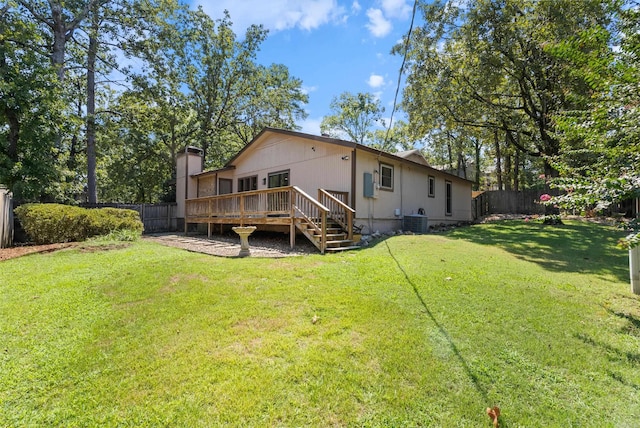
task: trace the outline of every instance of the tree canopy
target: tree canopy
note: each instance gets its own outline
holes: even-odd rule
[[[360,144],[366,144],[373,141],[374,133],[373,125],[378,125],[384,127],[384,120],[382,116],[384,109],[381,105],[380,101],[371,93],[361,93],[353,94],[349,92],[345,92],[332,99],[330,106],[332,114],[325,116],[322,121],[320,127],[322,133],[327,134],[335,138],[345,138]]]
[[[637,6],[622,9],[615,23],[619,36],[616,41],[618,49],[612,52],[603,49],[585,54],[579,47],[585,44],[603,43],[599,39],[600,35],[591,33],[578,34],[561,46],[560,53],[571,63],[574,74],[579,75],[589,82],[592,94],[586,101],[588,108],[580,111],[568,111],[556,117],[561,144],[559,155],[551,160],[562,175],[552,183],[566,192],[562,196],[555,198],[553,202],[569,208],[605,208],[622,199],[640,197],[640,91],[640,11]]]
[[[306,117],[304,106],[308,100],[300,80],[291,75],[284,64],[257,64],[256,55],[268,32],[259,26],[250,26],[240,38],[232,31],[229,13],[214,21],[200,9],[193,10],[178,0],[122,0],[111,2],[100,0],[79,0],[70,2],[31,0],[9,0],[0,10],[0,183],[9,186],[19,200],[151,202],[171,198],[176,153],[187,144],[204,147],[206,166],[221,165],[265,126],[297,130],[297,121]]]
[[[590,42],[574,46],[585,55],[606,54],[613,49],[610,28],[619,6],[618,1],[574,0],[473,0],[465,2],[449,1],[424,1],[419,4],[425,23],[413,32],[409,42],[407,86],[402,104],[409,115],[411,129],[420,137],[427,136],[428,141],[436,147],[444,145],[459,152],[450,157],[450,163],[459,155],[469,155],[479,145],[492,149],[497,170],[508,163],[511,170],[528,159],[537,159],[546,177],[557,176],[557,171],[548,159],[560,153],[561,143],[554,117],[568,111],[582,111],[589,108],[587,101],[594,90],[589,83],[589,76],[577,73],[561,52],[567,41],[579,35]],[[587,39],[590,34],[595,40]]]

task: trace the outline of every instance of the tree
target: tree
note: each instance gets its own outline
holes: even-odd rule
[[[296,120],[305,117],[304,105],[308,100],[301,88],[302,82],[291,75],[285,65],[256,65],[256,54],[267,33],[261,26],[250,26],[243,38],[235,38],[228,13],[215,22],[200,9],[194,11],[178,0],[122,1],[91,0],[53,1],[33,0],[11,0],[0,7],[0,122],[0,179],[11,186],[16,195],[35,199],[60,200],[80,199],[84,187],[90,202],[96,202],[99,196],[115,200],[158,200],[170,181],[177,151],[186,145],[202,145],[206,152],[206,165],[219,166],[266,126],[296,129]],[[135,74],[117,65],[114,59],[116,53],[137,58],[142,67]],[[128,79],[114,91],[113,70]]]
[[[58,194],[56,187],[60,181],[64,170],[58,162],[58,155],[55,140],[61,119],[59,114],[63,106],[61,102],[59,85],[47,51],[37,47],[45,42],[45,36],[34,22],[25,18],[14,2],[6,4],[0,11],[0,183],[7,185],[14,193],[17,199],[25,200],[47,198]]]
[[[287,67],[281,64],[273,64],[268,67],[256,66],[251,81],[251,88],[244,98],[240,100],[240,119],[231,126],[233,134],[244,144],[248,143],[266,126],[287,129],[300,129],[295,123],[299,120],[308,117],[303,105],[308,101],[308,96],[302,92],[302,81],[291,76]]]
[[[390,129],[375,129],[372,133],[372,141],[370,146],[377,149],[391,153],[394,153],[400,150],[405,151],[415,149],[415,142],[412,138],[411,132],[407,123],[403,121],[396,121]]]
[[[35,0],[30,1],[22,0],[18,0],[19,3],[33,18],[47,27],[51,33],[51,41],[49,45],[51,62],[57,72],[58,81],[62,82],[65,76],[66,46],[73,36],[75,30],[79,27],[90,11],[102,3],[106,3],[107,0],[69,1],[70,2],[50,1],[46,3]]]
[[[588,101],[588,108],[584,110],[564,112],[556,117],[561,144],[559,155],[552,159],[553,165],[562,172],[562,177],[554,181],[554,185],[567,191],[564,195],[556,198],[551,202],[569,208],[588,208],[603,209],[621,200],[640,196],[640,104],[638,85],[640,78],[640,11],[638,2],[631,2],[627,7],[621,8],[616,22],[619,36],[617,40],[619,51],[610,51],[608,37],[600,32],[583,32],[576,35],[557,47],[558,55],[562,55],[570,64],[574,74],[588,81],[593,92]],[[585,54],[583,45],[590,45],[594,48]]]
[[[578,0],[539,1],[534,0],[475,0],[467,2],[448,1],[424,2],[420,5],[426,23],[412,34],[408,56],[410,67],[404,99],[404,108],[409,114],[411,126],[424,130],[438,126],[460,133],[460,128],[486,128],[494,131],[519,153],[543,159],[546,176],[554,176],[558,173],[545,159],[559,153],[560,146],[553,117],[560,112],[585,109],[584,99],[591,92],[588,83],[582,76],[576,76],[562,57],[558,56],[555,47],[574,35],[583,31],[606,30],[611,18],[609,2]],[[592,46],[587,45],[581,48],[587,53]]]
[[[367,144],[373,141],[373,128],[376,124],[384,127],[384,121],[382,117],[384,109],[381,105],[379,100],[369,93],[361,93],[353,94],[349,92],[344,92],[338,97],[334,97],[331,102],[330,107],[333,114],[324,117],[321,123],[320,127],[322,134],[327,134],[335,138],[348,138],[352,141],[361,144]]]

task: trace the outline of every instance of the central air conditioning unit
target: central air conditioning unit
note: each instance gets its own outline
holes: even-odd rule
[[[427,216],[423,215],[405,215],[403,218],[403,231],[410,231],[414,233],[418,233],[423,234],[428,232],[428,220]]]

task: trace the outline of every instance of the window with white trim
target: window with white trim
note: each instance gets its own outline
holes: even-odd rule
[[[393,183],[394,169],[392,165],[384,164],[379,164],[380,172],[380,188],[387,190],[393,190]]]
[[[435,177],[433,176],[428,176],[428,197],[435,197]]]

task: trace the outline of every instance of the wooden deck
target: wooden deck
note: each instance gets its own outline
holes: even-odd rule
[[[189,224],[207,224],[210,236],[212,226],[217,224],[246,226],[275,225],[290,226],[290,241],[292,248],[295,244],[296,229],[306,236],[321,252],[347,248],[353,239],[353,217],[356,212],[343,202],[344,194],[340,192],[330,192],[319,188],[317,200],[295,186],[277,188],[190,199],[186,200],[185,211],[185,232]]]

